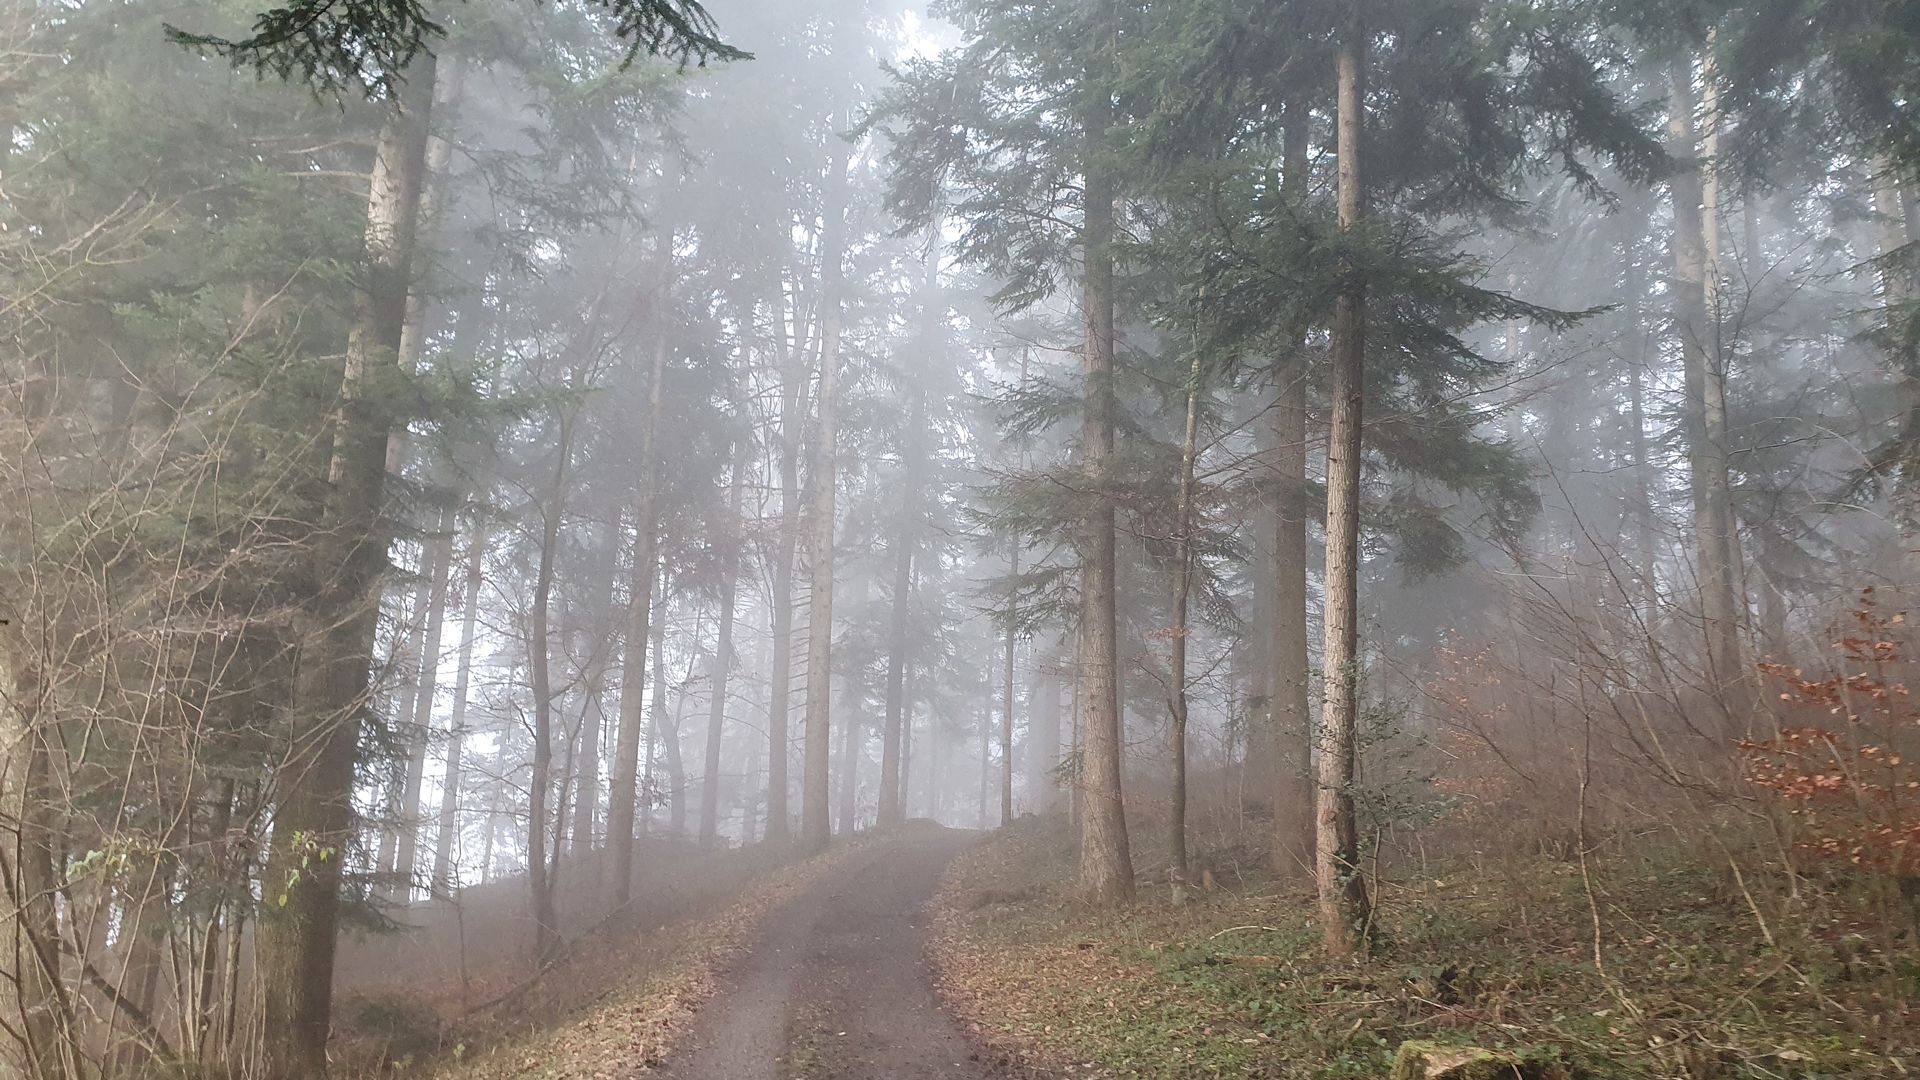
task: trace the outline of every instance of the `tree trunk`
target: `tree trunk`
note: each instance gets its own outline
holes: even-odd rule
[[[802,385],[806,379],[804,349],[787,345],[784,315],[777,336],[778,350],[784,354],[781,408],[781,503],[779,528],[771,575],[771,619],[772,653],[768,707],[768,754],[765,841],[782,844],[790,838],[788,725],[792,678],[793,594],[792,573],[798,541],[800,428],[804,412]]]
[[[1199,404],[1202,392],[1201,354],[1196,350],[1191,362],[1176,513],[1174,567],[1168,689],[1171,719],[1169,817],[1170,870],[1176,897],[1182,896],[1189,877],[1186,837],[1188,696],[1187,691],[1187,644],[1189,633],[1189,605],[1193,565],[1194,491]]]
[[[657,330],[649,373],[648,412],[641,439],[641,469],[634,506],[634,538],[619,727],[607,822],[607,845],[610,850],[614,909],[624,908],[631,898],[635,817],[641,741],[647,725],[643,699],[647,649],[650,632],[653,576],[657,559],[657,488],[659,473],[655,437],[662,416],[664,380],[670,351],[666,331],[668,259],[671,251],[671,235],[662,235],[662,272],[654,323]]]
[[[542,500],[542,529],[529,630],[528,653],[533,709],[533,744],[528,823],[528,873],[534,930],[533,956],[537,969],[546,967],[558,958],[560,942],[547,855],[549,798],[552,781],[552,730],[553,692],[550,675],[550,645],[549,620],[555,557],[564,510],[567,461],[570,451],[572,419],[566,416],[562,421],[548,496]]]
[[[882,753],[882,781],[879,799],[879,822],[882,827],[899,824],[904,818],[904,778],[907,774],[906,743],[909,734],[904,729],[904,685],[908,655],[914,545],[911,522],[903,519],[895,539],[895,561],[889,631],[889,651]],[[908,429],[913,432],[920,421],[917,398]],[[910,475],[904,481],[909,486],[915,482]]]
[[[387,558],[382,516],[385,490],[385,452],[393,421],[382,398],[383,370],[397,367],[435,70],[431,54],[421,55],[387,114],[376,143],[366,225],[367,267],[357,290],[333,435],[326,497],[312,556],[318,575],[307,635],[301,646],[296,691],[295,736],[277,770],[275,824],[263,880],[274,893],[263,907],[257,943],[264,1059],[268,1074],[293,1080],[325,1074],[342,868],[354,821],[352,804],[360,727],[378,624],[379,581]]]
[[[1332,331],[1332,412],[1327,454],[1327,507],[1324,615],[1324,700],[1318,747],[1316,878],[1325,949],[1333,957],[1347,957],[1359,949],[1369,916],[1369,903],[1358,860],[1353,784],[1356,754],[1358,655],[1358,578],[1364,368],[1365,290],[1349,269],[1349,277],[1337,298]],[[1365,212],[1359,152],[1364,122],[1362,80],[1364,45],[1356,26],[1338,50],[1337,197],[1340,228],[1350,232],[1361,225]]]
[[[461,793],[463,748],[477,625],[478,604],[483,577],[487,538],[484,528],[477,528],[472,536],[464,586],[461,642],[457,658],[453,701],[449,720],[445,776],[443,780],[431,888],[436,896],[449,896],[452,890],[454,845],[459,832],[459,800]]]
[[[1017,602],[1010,587],[1004,648],[1000,739],[1001,767],[1000,802],[1000,823],[1003,828],[1012,823],[1014,816],[1014,783],[1015,765],[1013,752],[1015,712],[1014,675],[1017,640]],[[1010,584],[1016,589],[1020,574],[1020,551],[1017,541],[1011,556],[1009,575]]]
[[[450,514],[442,516],[439,535],[429,539],[427,614],[418,665],[409,735],[409,760],[399,805],[397,850],[393,864],[393,898],[402,904],[410,900],[416,871],[419,834],[424,815],[421,799],[435,700],[451,571],[453,518]]]
[[[1060,746],[1060,681],[1055,673],[1048,669],[1060,662],[1056,652],[1043,661],[1036,657],[1029,669],[1029,731],[1027,750],[1029,799],[1035,812],[1044,816],[1058,809],[1057,789],[1053,771],[1058,763]]]
[[[925,402],[917,386],[909,387],[910,400],[908,418],[902,433],[901,458],[901,515],[894,541],[894,569],[889,630],[889,647],[878,820],[882,827],[899,824],[904,818],[904,789],[907,777],[904,744],[909,734],[903,732],[903,690],[910,649],[909,637],[915,548],[921,506],[917,491],[923,469],[922,430],[925,424]],[[922,343],[929,351],[935,343],[932,294],[937,286],[938,257],[930,254],[923,291],[927,296],[922,305]]]
[[[1684,164],[1671,179],[1674,221],[1675,321],[1684,357],[1683,431],[1686,439],[1697,541],[1707,677],[1717,692],[1741,680],[1740,639],[1746,604],[1739,594],[1738,539],[1731,502],[1726,427],[1724,357],[1719,334],[1718,213],[1718,181],[1708,181],[1717,165],[1711,160],[1701,162],[1694,123],[1691,58],[1682,57],[1670,69],[1669,133],[1672,153]],[[1711,63],[1706,73],[1709,92],[1709,157],[1718,144],[1718,117],[1711,114],[1717,81]]]
[[[730,563],[722,569],[719,622],[709,681],[711,695],[704,756],[700,829],[700,843],[703,849],[713,848],[718,836],[718,812],[723,742],[727,703],[727,685],[733,661],[733,632],[736,598],[735,567]],[[729,502],[729,522],[739,524],[748,462],[748,443],[744,438],[736,453]]]
[[[831,156],[822,224],[820,285],[821,323],[821,362],[817,424],[810,480],[813,486],[810,511],[809,560],[811,573],[802,816],[803,843],[812,851],[825,850],[832,836],[829,799],[832,620],[836,494],[836,418],[843,309],[841,285],[845,242],[845,197],[847,156],[843,149]]]
[[[1276,873],[1313,865],[1315,786],[1311,782],[1313,727],[1311,716],[1308,623],[1308,372],[1303,353],[1298,352],[1276,364],[1277,395],[1272,417],[1276,536],[1270,597],[1271,653],[1268,669],[1269,740],[1273,746],[1271,863]],[[1293,109],[1286,121],[1282,184],[1288,199],[1305,199],[1308,176],[1307,116],[1303,107]],[[1289,344],[1300,343],[1299,337],[1289,336]]]
[[[61,980],[56,897],[61,882],[57,870],[57,823],[52,807],[52,753],[39,715],[40,671],[23,636],[25,628],[0,620],[0,757],[0,877],[5,886],[10,934],[0,953],[0,1010],[8,1042],[0,1058],[7,1074],[34,1080],[56,1080],[83,1075],[73,1012]]]
[[[1084,412],[1081,452],[1089,495],[1080,544],[1081,641],[1078,706],[1083,749],[1080,777],[1081,816],[1079,885],[1087,900],[1099,906],[1131,901],[1134,885],[1122,792],[1121,727],[1117,681],[1116,566],[1115,507],[1108,472],[1115,441],[1113,244],[1117,195],[1107,142],[1114,112],[1103,66],[1111,60],[1104,56],[1093,64],[1086,93],[1083,232],[1085,339],[1082,357]],[[1102,54],[1111,50],[1111,32],[1103,32]],[[1102,22],[1111,23],[1111,4],[1102,4]]]
[[[666,699],[667,685],[664,645],[665,637],[665,620],[669,594],[664,556],[662,557],[658,584],[660,609],[653,621],[654,676],[651,691],[652,732],[659,745],[667,772],[668,834],[677,837],[685,833],[685,771],[680,748],[678,714],[668,712]]]

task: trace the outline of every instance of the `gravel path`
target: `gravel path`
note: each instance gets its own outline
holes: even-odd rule
[[[664,1074],[676,1080],[795,1080],[831,1077],[849,1080],[985,1080],[996,1075],[937,1004],[925,951],[926,907],[946,866],[976,835],[932,826],[915,826],[854,856],[846,867],[773,913],[754,946],[725,978],[717,995],[702,1009],[688,1037],[670,1059]]]

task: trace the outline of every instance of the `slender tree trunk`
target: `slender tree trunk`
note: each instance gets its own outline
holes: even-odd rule
[[[612,901],[614,909],[624,908],[631,898],[635,817],[640,750],[647,725],[643,698],[647,648],[650,634],[653,576],[657,559],[657,490],[659,470],[656,436],[662,413],[665,375],[670,351],[667,335],[668,289],[672,240],[669,232],[661,237],[661,278],[654,303],[656,335],[649,374],[647,416],[642,432],[641,469],[633,511],[634,535],[619,728],[608,812],[607,843],[611,853]]]
[[[830,162],[821,239],[820,303],[822,307],[818,418],[810,480],[813,486],[810,514],[809,559],[811,574],[802,813],[803,841],[810,850],[823,851],[831,841],[830,792],[831,660],[836,492],[836,424],[843,300],[841,294],[845,240],[846,153],[836,152]]]
[[[528,653],[533,709],[533,745],[528,822],[528,872],[534,928],[533,954],[536,967],[545,968],[559,956],[560,941],[547,854],[553,742],[552,719],[554,693],[550,676],[550,609],[555,561],[563,515],[567,465],[570,452],[572,417],[563,417],[549,492],[542,502],[542,529],[529,630]]]
[[[904,778],[908,775],[906,744],[910,737],[904,726],[904,685],[908,656],[914,542],[911,523],[904,516],[895,539],[895,561],[889,634],[890,643],[885,705],[886,710],[882,752],[882,784],[879,797],[879,822],[883,827],[898,824],[904,817]],[[917,429],[919,413],[917,400],[909,430]],[[909,486],[916,482],[910,475],[904,481]]]
[[[597,819],[602,731],[605,715],[605,692],[608,665],[603,655],[596,652],[597,660],[593,663],[578,741],[579,753],[574,774],[573,818],[568,847],[569,854],[581,857],[594,848],[594,828]],[[618,541],[616,536],[609,545],[609,553],[617,551]]]
[[[1085,399],[1081,453],[1089,492],[1081,542],[1079,708],[1084,755],[1081,765],[1080,889],[1090,902],[1105,906],[1130,901],[1135,890],[1122,792],[1122,737],[1117,678],[1116,568],[1115,507],[1108,468],[1115,444],[1114,333],[1114,236],[1117,193],[1106,140],[1115,120],[1104,69],[1090,73],[1085,105],[1085,164],[1083,225],[1085,340],[1082,361]],[[1109,25],[1114,15],[1110,4],[1102,4],[1100,20]],[[1111,31],[1103,29],[1102,54],[1111,51]]]
[[[1739,594],[1738,539],[1731,503],[1725,405],[1725,373],[1719,332],[1718,183],[1708,181],[1717,165],[1702,160],[1693,117],[1692,64],[1688,56],[1674,62],[1670,72],[1669,132],[1673,154],[1685,164],[1671,179],[1674,218],[1675,320],[1682,347],[1685,368],[1683,418],[1694,507],[1708,678],[1717,691],[1741,680],[1740,639],[1746,604]],[[1718,116],[1709,114],[1709,154],[1717,145]],[[1717,80],[1709,64],[1708,85],[1712,94]]]
[[[736,597],[735,568],[729,565],[724,568],[720,589],[720,609],[716,643],[709,679],[711,693],[703,770],[700,839],[702,848],[713,848],[718,836],[718,813],[723,741],[727,706],[728,679],[733,662],[733,633]],[[744,488],[746,483],[747,443],[743,440],[735,458],[730,496],[730,522],[739,523]]]
[[[368,263],[356,297],[333,436],[326,497],[313,553],[319,582],[299,660],[294,738],[278,768],[275,825],[263,880],[282,890],[264,904],[257,942],[265,1063],[270,1074],[294,1080],[325,1074],[342,866],[354,823],[352,803],[360,726],[378,625],[379,581],[387,559],[384,533],[385,453],[393,422],[381,393],[388,382],[380,372],[396,367],[405,309],[435,67],[430,53],[414,63],[376,141],[366,232]]]
[[[860,705],[865,701],[864,689],[855,678],[847,678],[845,700],[852,706],[843,710],[842,739],[838,785],[839,802],[838,815],[838,832],[842,835],[850,835],[856,830],[858,811],[858,797],[859,761],[863,736]]]
[[[669,591],[664,557],[662,557],[658,584],[660,609],[655,618],[653,628],[654,678],[651,690],[652,734],[658,741],[667,774],[668,834],[677,837],[685,834],[685,770],[680,750],[678,714],[668,712],[666,699],[667,685],[664,648],[666,615]],[[649,769],[653,760],[649,754]]]
[[[426,567],[429,575],[425,629],[420,650],[409,737],[409,760],[399,803],[401,816],[396,826],[398,841],[393,867],[393,898],[402,903],[410,899],[416,871],[419,834],[424,814],[421,799],[442,645],[452,557],[452,515],[443,515],[439,534],[428,540],[432,550]]]
[[[1028,686],[1029,730],[1027,749],[1029,799],[1035,812],[1042,815],[1051,814],[1059,808],[1053,771],[1058,762],[1060,746],[1060,679],[1050,669],[1059,663],[1058,654],[1050,652],[1044,660],[1037,656],[1030,665]]]
[[[1272,866],[1278,874],[1313,864],[1315,805],[1315,786],[1311,781],[1313,733],[1310,700],[1308,597],[1308,373],[1303,356],[1298,352],[1276,364],[1277,395],[1272,417],[1276,533],[1271,598],[1271,657],[1267,667],[1270,740],[1274,746]],[[1283,158],[1283,192],[1288,199],[1304,199],[1308,177],[1308,119],[1303,107],[1293,109],[1286,122]]]
[[[23,628],[0,621],[0,760],[0,878],[12,918],[7,921],[9,932],[0,951],[0,1021],[4,1021],[5,1042],[0,1044],[0,1063],[8,1075],[33,1080],[62,1080],[83,1075],[72,1007],[61,979],[56,901],[60,880],[56,867],[58,835],[52,800],[52,753],[40,713],[41,679]]]
[[[1189,609],[1193,564],[1194,492],[1199,406],[1202,390],[1202,362],[1197,350],[1191,362],[1176,513],[1174,569],[1168,691],[1171,719],[1170,744],[1170,809],[1169,820],[1170,868],[1176,896],[1183,896],[1189,873],[1186,828],[1188,794],[1187,755],[1189,709],[1187,687],[1187,643],[1190,630]]]
[[[1017,602],[1010,588],[1005,634],[1000,739],[1001,776],[1000,795],[1000,824],[1004,828],[1014,820],[1014,776],[1015,772],[1014,743],[1015,709],[1014,676],[1017,642]],[[1017,541],[1011,555],[1009,581],[1016,587],[1020,576],[1020,551]]]
[[[924,400],[917,387],[908,389],[911,398],[901,446],[901,515],[894,541],[894,565],[889,632],[889,645],[878,818],[881,827],[899,824],[904,818],[904,789],[908,775],[904,745],[911,735],[903,730],[903,688],[910,657],[910,627],[914,560],[920,509],[918,493],[923,467],[921,432],[925,422]],[[924,291],[932,293],[937,277],[937,259],[931,259]],[[931,326],[926,313],[932,310],[931,298],[924,303],[923,320]],[[933,334],[923,325],[923,341],[932,346]]]
[[[1318,748],[1316,875],[1325,949],[1335,957],[1348,957],[1360,947],[1370,907],[1358,861],[1353,784],[1356,754],[1358,655],[1358,576],[1364,368],[1365,290],[1349,269],[1349,278],[1337,298],[1332,331],[1332,413],[1327,455],[1328,514],[1326,527],[1324,683],[1325,693]],[[1337,141],[1339,226],[1346,231],[1357,229],[1366,214],[1359,152],[1364,124],[1362,78],[1365,48],[1358,26],[1339,47],[1337,59],[1338,99]]]
[[[776,340],[785,357],[782,392],[780,473],[781,491],[780,522],[771,575],[771,617],[772,653],[768,710],[768,757],[765,841],[782,844],[790,838],[788,725],[792,676],[793,596],[792,573],[798,540],[800,432],[803,412],[802,385],[806,378],[803,348],[787,346],[784,316]]]
[[[443,780],[431,886],[435,895],[450,896],[454,884],[453,869],[454,846],[459,832],[459,803],[462,787],[462,769],[466,719],[477,630],[478,605],[483,578],[487,539],[485,528],[477,528],[472,536],[464,585],[461,642],[457,656],[453,701],[449,721],[445,776]]]

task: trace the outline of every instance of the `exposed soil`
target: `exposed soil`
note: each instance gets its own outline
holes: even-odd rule
[[[754,946],[734,967],[667,1065],[666,1075],[677,1080],[793,1080],[804,1077],[891,1080],[909,1077],[939,1080],[981,1080],[998,1075],[937,1003],[926,950],[927,906],[949,861],[977,838],[974,834],[917,824],[854,855],[844,868],[792,899],[770,917]]]

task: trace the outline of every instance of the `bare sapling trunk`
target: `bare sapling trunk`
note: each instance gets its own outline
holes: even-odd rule
[[[1012,823],[1014,815],[1014,787],[1015,763],[1013,750],[1015,717],[1015,666],[1017,646],[1017,600],[1013,590],[1017,587],[1020,575],[1020,552],[1017,540],[1010,556],[1009,577],[1010,584],[1004,643],[1001,721],[999,736],[1001,768],[1000,787],[1000,826],[1005,827]]]
[[[1324,616],[1324,701],[1319,731],[1316,818],[1316,883],[1325,950],[1334,957],[1348,957],[1360,949],[1369,916],[1369,900],[1359,866],[1353,785],[1356,757],[1358,693],[1358,578],[1364,372],[1365,290],[1350,272],[1336,300],[1331,343],[1331,419],[1327,453],[1327,505]],[[1362,79],[1364,44],[1356,26],[1338,48],[1337,197],[1340,228],[1352,237],[1364,220],[1365,209],[1359,153],[1364,123]]]

